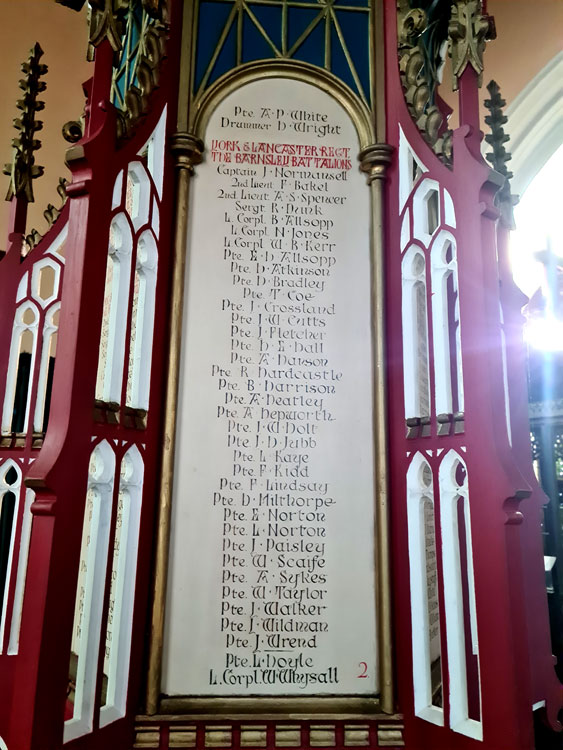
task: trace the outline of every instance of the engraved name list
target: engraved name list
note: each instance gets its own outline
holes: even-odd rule
[[[335,100],[306,83],[277,79],[248,84],[221,102],[210,118],[206,135],[207,154],[194,179],[187,270],[183,354],[164,679],[168,694],[205,695],[319,695],[374,694],[378,689],[375,620],[372,401],[368,192],[357,167],[358,139],[350,118]]]

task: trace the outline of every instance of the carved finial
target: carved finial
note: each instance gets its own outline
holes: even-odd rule
[[[486,124],[491,128],[491,133],[484,136],[487,143],[492,146],[493,150],[486,155],[487,160],[491,163],[494,169],[508,178],[512,177],[512,173],[507,170],[506,163],[512,158],[509,152],[505,149],[504,144],[509,141],[510,137],[505,132],[503,126],[507,123],[508,119],[503,113],[503,109],[507,102],[501,97],[499,85],[493,80],[486,86],[491,98],[484,100],[484,107],[489,110],[490,114],[484,117]]]
[[[43,51],[37,42],[31,50],[28,61],[22,64],[21,68],[26,77],[19,81],[20,87],[24,93],[24,97],[17,101],[17,107],[22,113],[21,117],[14,119],[14,125],[19,134],[13,141],[14,153],[12,164],[5,164],[4,173],[11,177],[6,200],[11,200],[14,196],[24,198],[29,202],[34,202],[32,180],[43,174],[43,167],[35,165],[34,152],[41,147],[41,142],[33,135],[42,128],[43,123],[35,118],[36,113],[44,108],[44,102],[37,99],[38,93],[46,90],[46,83],[38,79],[47,72],[47,65],[39,63]]]
[[[452,4],[451,17],[448,30],[449,40],[449,53],[452,59],[453,89],[457,90],[460,78],[469,63],[473,67],[478,76],[478,85],[482,85],[483,61],[483,55],[486,41],[497,37],[493,17],[482,13],[482,2],[478,0],[455,0]]]
[[[503,126],[507,123],[508,119],[503,113],[506,102],[500,94],[500,86],[493,80],[486,86],[491,98],[484,100],[484,107],[489,110],[489,114],[484,118],[491,131],[485,135],[485,140],[493,149],[486,154],[486,159],[490,162],[494,169],[505,177],[505,183],[498,193],[497,200],[506,207],[512,224],[512,214],[513,198],[511,194],[509,181],[513,174],[507,167],[507,162],[511,160],[511,154],[506,150],[505,145],[510,139]]]

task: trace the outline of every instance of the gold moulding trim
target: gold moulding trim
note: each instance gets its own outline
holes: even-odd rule
[[[334,726],[316,725],[311,725],[309,729],[309,743],[311,747],[334,747],[336,744],[336,734]]]
[[[360,164],[360,168],[367,176],[368,184],[374,180],[379,179],[385,179],[387,170],[392,162],[394,148],[388,144],[382,143],[377,144],[373,144],[363,149],[360,153],[358,157]]]
[[[229,747],[232,743],[232,727],[228,725],[226,726],[217,726],[210,728],[206,728],[205,737],[205,747]]]
[[[405,745],[403,734],[404,727],[401,725],[380,725],[377,731],[378,747],[404,747]]]
[[[191,175],[195,166],[203,160],[204,144],[202,140],[191,134],[182,132],[178,132],[172,136],[170,144],[170,149],[174,157],[175,167],[187,169]]]
[[[225,717],[249,721],[253,719],[293,719],[317,721],[324,720],[364,720],[382,717],[380,702],[378,698],[347,697],[275,697],[265,696],[260,698],[252,697],[216,698],[162,697],[160,703],[159,715],[188,715],[194,719],[205,720],[209,718],[221,719]]]
[[[273,729],[275,747],[280,748],[300,747],[304,744],[309,747],[337,747],[337,726],[333,723],[321,724],[277,724]],[[165,748],[192,748],[197,746],[198,725],[188,724],[168,724],[168,744]],[[233,735],[235,728],[231,723],[198,727],[204,734],[204,747],[209,748],[230,748],[233,743]],[[239,734],[239,747],[244,748],[262,748],[267,746],[267,726],[263,724],[243,724],[237,727]],[[161,748],[161,730],[166,724],[144,724],[141,720],[136,727],[134,748]],[[341,727],[344,747],[370,747],[370,724],[345,724]],[[379,747],[404,747],[403,723],[377,725],[377,739]]]
[[[162,464],[160,482],[155,572],[147,680],[146,709],[148,713],[155,713],[158,709],[160,691],[168,562],[174,461],[174,452],[179,380],[186,248],[190,177],[196,164],[202,160],[203,144],[196,136],[186,132],[178,132],[171,137],[170,148],[174,157],[176,170],[176,221],[174,245],[170,332],[169,365],[166,387],[163,433]]]
[[[221,102],[237,89],[259,80],[275,78],[284,78],[300,81],[316,87],[328,94],[338,102],[350,117],[356,128],[361,149],[365,149],[375,138],[374,128],[370,111],[360,99],[344,84],[332,74],[327,71],[308,64],[291,60],[274,61],[264,61],[253,62],[243,65],[219,78],[202,96],[195,100],[193,107],[191,129],[198,137],[203,138],[210,118],[213,112]]]
[[[243,725],[240,730],[240,747],[267,747],[267,729],[266,725],[254,725],[249,726]]]

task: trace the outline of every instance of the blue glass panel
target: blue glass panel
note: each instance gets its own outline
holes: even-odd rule
[[[334,0],[334,4],[336,7],[341,6],[348,6],[369,8],[369,0]]]
[[[275,6],[250,4],[248,6],[279,51],[281,52],[282,44],[282,9],[279,5]],[[269,56],[274,55],[272,50]]]
[[[126,81],[124,71],[117,77],[115,84],[120,95],[122,100],[124,99],[126,88]]]
[[[129,49],[131,53],[134,50],[139,41],[140,33],[140,28],[132,18],[130,26],[130,36]]]
[[[140,26],[142,22],[143,12],[142,2],[137,2],[133,4],[134,6],[133,14],[137,20],[138,21],[138,25]]]
[[[319,10],[306,8],[288,8],[288,49],[291,49],[292,47],[309,25],[319,16]],[[322,67],[324,58],[324,41],[323,34],[321,34],[320,47],[321,62],[319,63]],[[299,49],[294,56],[300,59],[306,59],[301,57]],[[316,29],[323,28],[324,21],[322,19]]]
[[[206,69],[213,55],[219,39],[232,8],[232,4],[224,2],[201,2],[199,10],[197,50],[195,76],[195,89],[198,89]]]
[[[333,24],[331,30],[331,68],[332,72],[352,89],[356,93],[360,93],[355,83],[347,60]]]
[[[208,87],[210,85],[222,75],[236,66],[236,17],[225,40],[207,83]]]
[[[244,13],[243,29],[242,60],[243,63],[255,60],[268,59],[274,57],[274,53],[271,47],[247,13]]]
[[[353,61],[357,73],[362,85],[365,96],[369,99],[370,92],[369,77],[369,17],[367,13],[345,12],[336,12],[336,16],[338,21],[349,53]]]

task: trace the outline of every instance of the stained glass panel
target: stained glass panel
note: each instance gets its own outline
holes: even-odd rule
[[[370,8],[368,0],[319,0],[315,2],[291,0],[255,0],[250,3],[243,0],[200,0],[199,10],[194,93],[201,94],[223,74],[242,64],[256,60],[291,59],[308,63],[329,71],[346,83],[368,104],[370,95],[370,71],[369,48]]]

